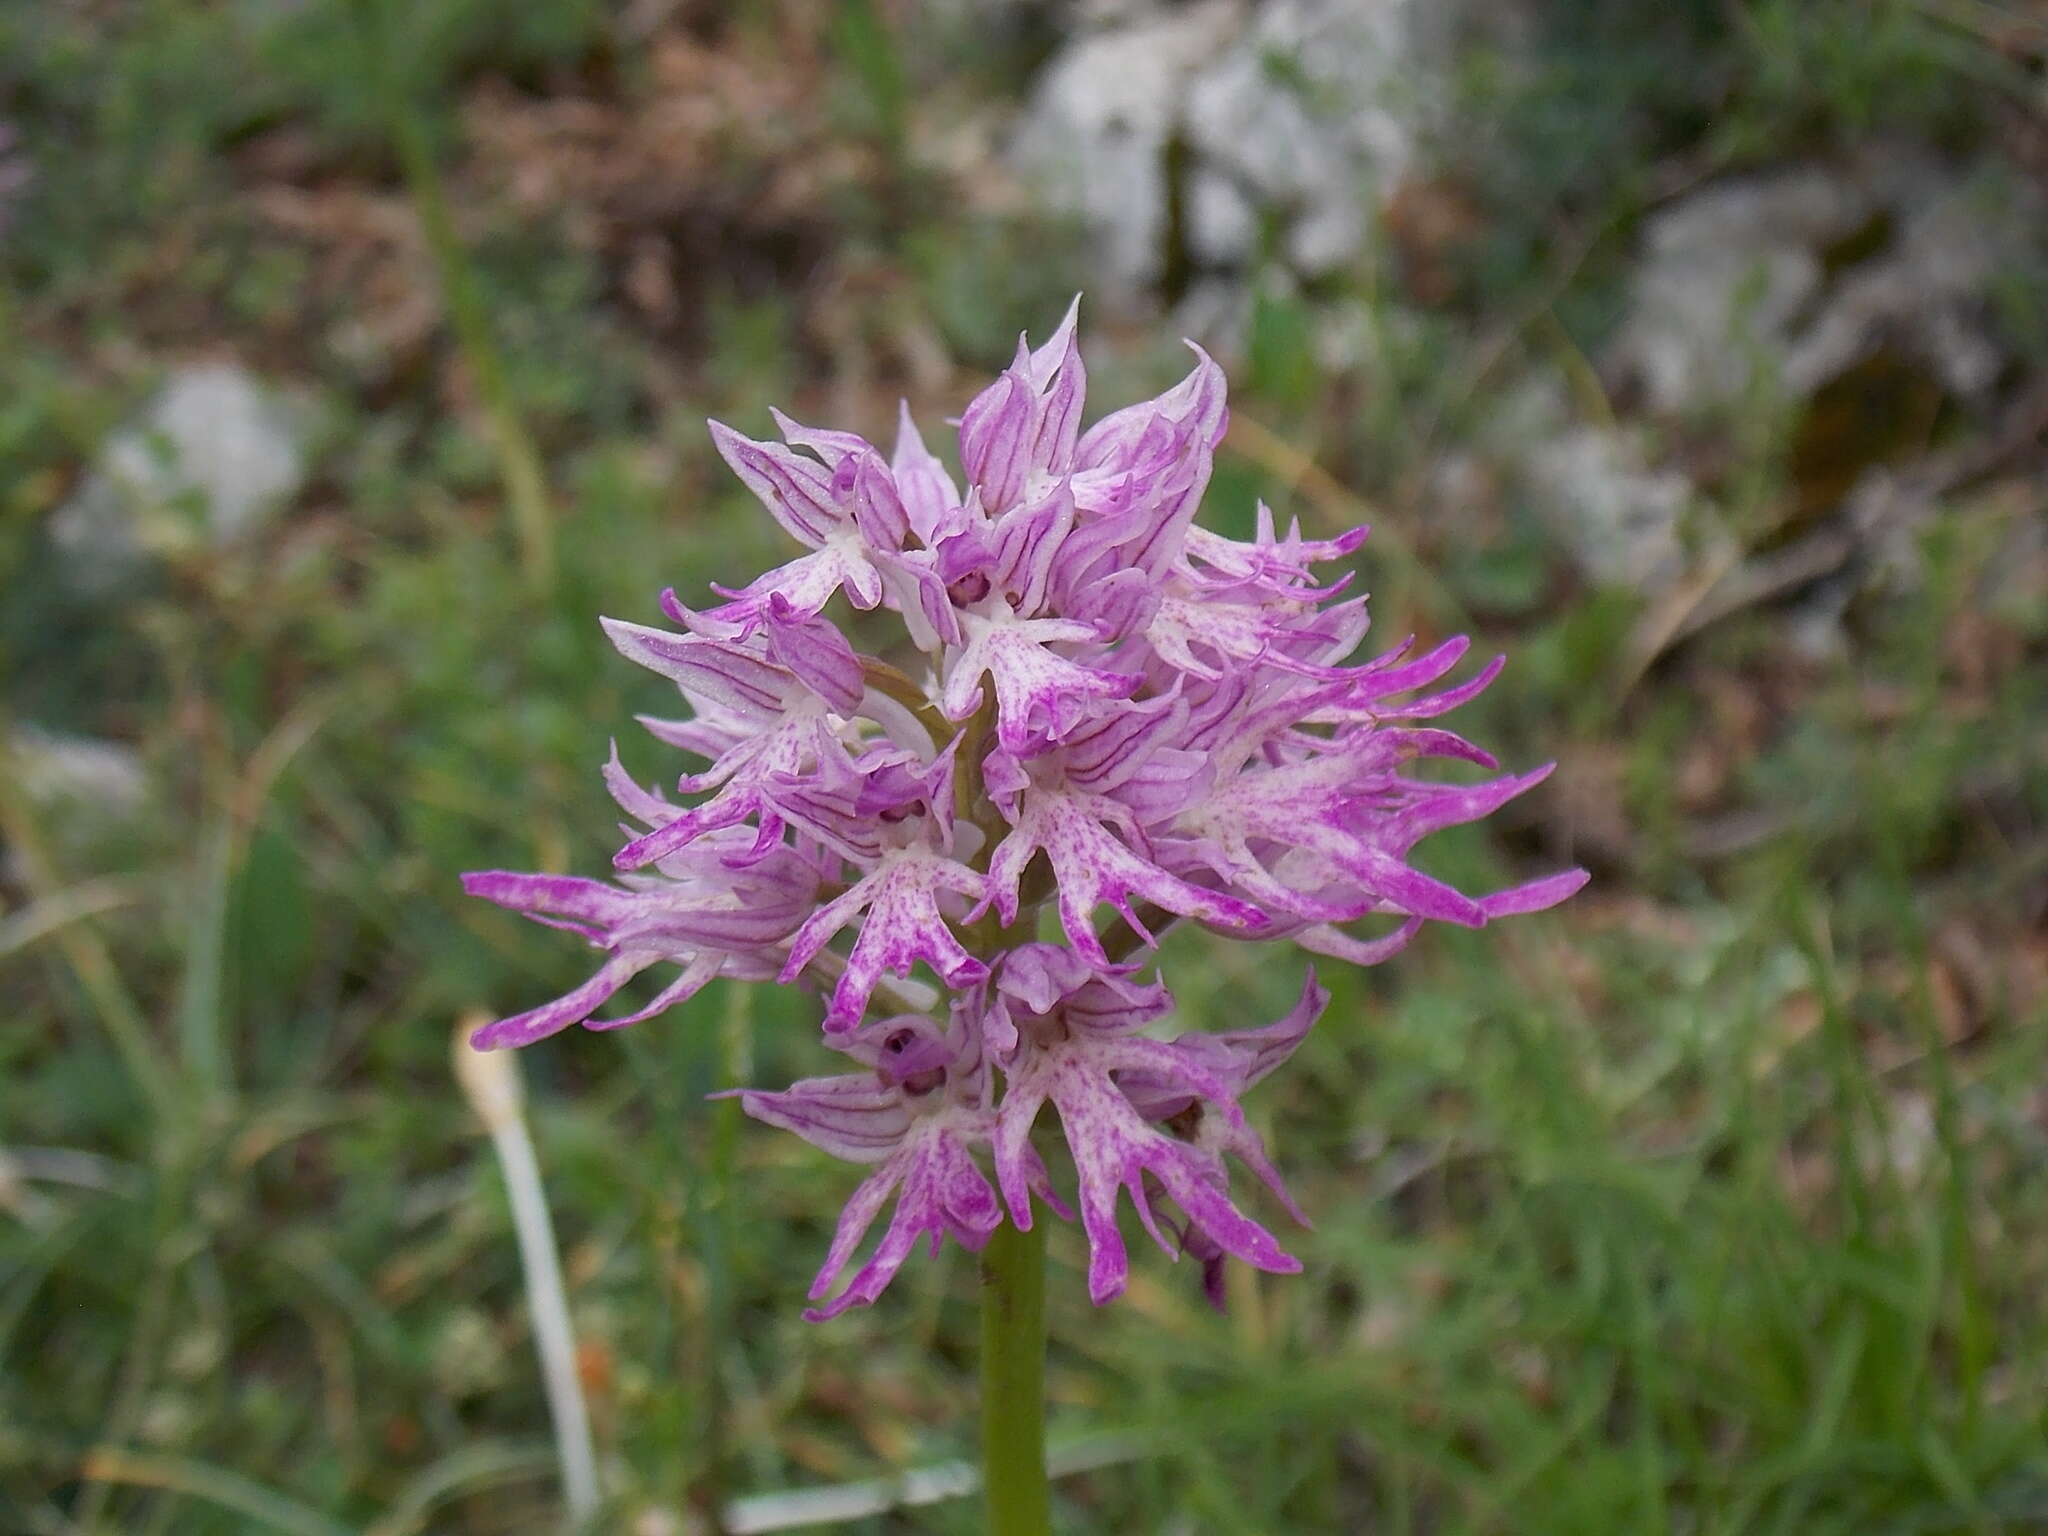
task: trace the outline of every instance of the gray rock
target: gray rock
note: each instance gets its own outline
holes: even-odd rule
[[[1990,292],[2001,267],[2012,264],[2042,214],[2037,200],[2017,191],[2000,201],[1959,182],[1955,171],[1909,152],[1874,152],[1843,166],[1811,166],[1711,185],[1660,212],[1648,224],[1626,318],[1604,363],[1616,386],[1634,386],[1652,413],[1681,416],[1732,404],[1757,387],[1802,399],[1883,345],[1914,357],[1959,398],[1981,395],[1996,380],[2006,356],[1989,322]],[[1846,262],[1838,253],[1868,237],[1876,248]]]
[[[1164,264],[1168,217],[1167,182],[1169,143],[1180,130],[1188,80],[1242,25],[1242,7],[1233,0],[1209,0],[1177,10],[1158,13],[1074,38],[1038,79],[1011,147],[1011,157],[1054,208],[1081,217],[1096,237],[1108,297],[1128,300],[1156,282]]]
[[[1822,248],[1852,232],[1870,213],[1870,200],[1857,189],[1816,168],[1710,186],[1665,210],[1649,221],[1628,314],[1608,361],[1610,371],[1640,386],[1648,409],[1664,415],[1682,414],[1734,399],[1781,373],[1794,322],[1819,291],[1823,277]]]
[[[1685,474],[1656,464],[1651,433],[1640,427],[1585,421],[1573,407],[1571,392],[1561,374],[1549,370],[1532,373],[1504,390],[1474,450],[1474,465],[1495,465],[1522,505],[1547,530],[1581,574],[1595,583],[1625,586],[1652,598],[1670,589],[1688,570],[1693,549],[1726,537],[1712,508]]]
[[[1580,569],[1594,581],[1653,594],[1669,588],[1686,568],[1685,528],[1695,489],[1683,474],[1651,467],[1640,435],[1603,427],[1582,424],[1543,439],[1531,448],[1522,464],[1523,482],[1539,516],[1559,539]]]
[[[1244,355],[1254,307],[1254,289],[1243,282],[1212,275],[1199,278],[1172,311],[1171,324],[1173,331],[1198,343],[1215,356],[1228,359]]]
[[[1198,343],[1213,355],[1228,360],[1246,356],[1258,301],[1262,298],[1301,298],[1301,284],[1285,269],[1265,267],[1249,279],[1212,274],[1198,279],[1171,313],[1170,326],[1175,333]],[[1319,368],[1332,377],[1369,362],[1383,345],[1410,346],[1413,312],[1392,304],[1376,310],[1358,299],[1340,298],[1316,303],[1316,325],[1307,342]]]
[[[110,822],[125,819],[139,812],[149,800],[149,779],[139,754],[124,745],[92,738],[60,734],[25,724],[17,726],[6,741],[6,755],[29,802],[44,812],[72,805]]]
[[[1194,257],[1207,265],[1242,266],[1257,256],[1262,227],[1269,219],[1281,226],[1281,254],[1292,269],[1308,277],[1325,273],[1358,255],[1366,243],[1375,209],[1415,158],[1418,123],[1440,90],[1430,69],[1422,68],[1413,0],[1270,0],[1221,56],[1190,79],[1184,110],[1185,133],[1193,153],[1187,234]]]
[[[151,554],[199,542],[221,547],[248,537],[298,493],[305,481],[309,414],[302,403],[233,365],[208,362],[176,370],[134,422],[110,436],[79,492],[52,517],[51,534],[78,585],[87,590],[104,590],[119,583]]]
[[[1196,274],[1244,273],[1270,255],[1300,277],[1321,275],[1359,256],[1370,237],[1378,206],[1415,159],[1420,126],[1446,93],[1438,9],[1410,0],[1202,0],[1171,9],[1118,6],[1067,44],[1041,76],[1012,141],[1010,159],[1053,208],[1079,216],[1094,232],[1108,296],[1129,301],[1155,286],[1169,257],[1169,207],[1177,193],[1184,216],[1179,251]]]
[[[1793,391],[1807,394],[1861,359],[1874,345],[1889,340],[1914,354],[1955,397],[1982,396],[1998,378],[2006,354],[1987,322],[1988,299],[2002,267],[2018,265],[2021,233],[2008,209],[1993,209],[1976,189],[1950,186],[1930,189],[1928,197],[1898,210],[1899,230],[1889,249],[1842,275],[1813,321],[1795,336],[1785,358],[1785,377]]]
[[[105,855],[119,853],[113,868],[132,869],[144,862],[141,852],[164,824],[154,785],[139,753],[120,743],[54,732],[23,722],[0,737],[0,772],[12,773],[43,834],[65,867],[109,867]],[[16,850],[0,846],[0,880],[21,879]]]

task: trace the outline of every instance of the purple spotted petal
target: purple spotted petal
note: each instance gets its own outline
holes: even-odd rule
[[[936,1118],[915,1127],[895,1154],[856,1190],[843,1211],[830,1250],[809,1292],[813,1301],[825,1298],[892,1192],[896,1197],[895,1212],[876,1250],[836,1297],[804,1314],[809,1321],[826,1321],[855,1306],[870,1305],[894,1278],[921,1238],[927,1240],[934,1254],[948,1235],[972,1252],[980,1249],[1002,1220],[1002,1211],[990,1183],[952,1126]]]
[[[908,848],[885,855],[880,866],[843,895],[819,908],[797,933],[780,979],[792,982],[832,937],[858,916],[866,914],[842,976],[833,993],[824,1024],[828,1031],[845,1032],[858,1023],[876,984],[883,972],[905,977],[919,960],[931,965],[949,985],[960,986],[986,975],[986,966],[970,955],[957,939],[938,905],[943,892],[982,901],[989,878],[940,855]]]
[[[1143,1225],[1170,1257],[1178,1251],[1161,1233],[1146,1188],[1148,1175],[1227,1252],[1259,1268],[1279,1273],[1298,1273],[1300,1266],[1263,1227],[1236,1209],[1212,1181],[1209,1155],[1146,1124],[1117,1086],[1099,1056],[1105,1048],[1069,1039],[1024,1057],[1012,1073],[998,1115],[994,1152],[1001,1187],[1013,1220],[1023,1227],[1031,1223],[1024,1158],[1030,1128],[1044,1102],[1053,1103],[1075,1163],[1081,1219],[1090,1245],[1089,1297],[1099,1305],[1120,1295],[1128,1280],[1129,1257],[1115,1219],[1120,1195],[1127,1191]]]
[[[1119,811],[1107,798],[1034,790],[1025,796],[1014,828],[996,851],[989,869],[996,907],[1007,925],[1016,919],[1022,873],[1034,854],[1043,851],[1055,876],[1059,914],[1069,942],[1078,952],[1100,964],[1105,958],[1091,919],[1098,906],[1111,905],[1141,937],[1150,937],[1131,904],[1136,899],[1226,929],[1257,930],[1269,921],[1256,906],[1224,893],[1199,888],[1140,856],[1105,822]]]
[[[965,640],[948,671],[942,701],[948,719],[966,720],[982,700],[981,678],[990,677],[996,688],[998,740],[1013,755],[1026,755],[1038,737],[1060,738],[1090,717],[1100,702],[1127,697],[1141,680],[1135,675],[1095,669],[1057,653],[1053,645],[1091,640],[1093,632],[1085,625],[1061,619],[988,618],[972,614],[964,616]]]

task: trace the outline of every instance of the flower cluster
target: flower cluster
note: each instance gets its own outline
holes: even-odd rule
[[[1327,541],[1280,533],[1263,505],[1247,542],[1194,524],[1227,421],[1223,374],[1205,354],[1179,386],[1081,429],[1085,376],[1072,309],[1050,341],[1017,357],[958,422],[964,492],[904,413],[893,450],[776,416],[781,443],[710,428],[722,457],[805,553],[699,610],[663,593],[670,629],[606,620],[618,650],[676,684],[690,718],[643,722],[656,738],[710,765],[681,777],[677,801],[635,783],[612,754],[606,782],[632,824],[614,882],[501,872],[467,876],[470,892],[584,937],[605,957],[593,977],[563,998],[481,1029],[478,1047],[521,1046],[577,1023],[608,1029],[673,1007],[719,976],[814,986],[824,997],[823,1037],[855,1070],[740,1096],[746,1112],[873,1170],[851,1197],[814,1287],[815,1319],[875,1300],[921,1238],[980,1247],[1005,1217],[1029,1228],[1037,1202],[1072,1219],[1032,1136],[1049,1101],[1071,1156],[1094,1301],[1116,1297],[1129,1271],[1116,1216],[1123,1192],[1161,1246],[1199,1258],[1213,1299],[1225,1254],[1274,1272],[1299,1265],[1231,1200],[1227,1164],[1241,1162],[1298,1218],[1239,1099],[1296,1048],[1328,1000],[1311,973],[1291,1013],[1265,1029],[1161,1035],[1174,1000],[1129,957],[1175,921],[1363,964],[1385,959],[1430,919],[1469,926],[1562,901],[1584,882],[1576,870],[1476,899],[1412,867],[1408,853],[1430,831],[1482,817],[1543,778],[1543,771],[1462,785],[1408,776],[1417,759],[1494,760],[1430,721],[1484,689],[1500,666],[1439,689],[1467,648],[1463,639],[1346,664],[1367,630],[1366,602],[1314,573],[1358,548],[1364,529]],[[857,651],[828,612],[837,601],[900,619],[912,670]],[[680,968],[646,1005],[617,1018],[594,1015],[637,974],[660,965]],[[880,1244],[842,1287],[838,1280],[894,1197]]]

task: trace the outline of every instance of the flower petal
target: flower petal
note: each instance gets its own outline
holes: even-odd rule
[[[814,550],[846,520],[846,511],[833,491],[831,469],[784,446],[750,439],[715,420],[708,424],[716,450],[747,488],[756,496],[791,536]]]

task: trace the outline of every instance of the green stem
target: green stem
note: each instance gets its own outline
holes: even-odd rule
[[[1051,1536],[1050,1493],[1045,1457],[1044,1410],[1045,1313],[1044,1308],[1044,1223],[1022,1232],[1006,1219],[990,1238],[979,1263],[982,1306],[982,1439],[988,1536]]]

